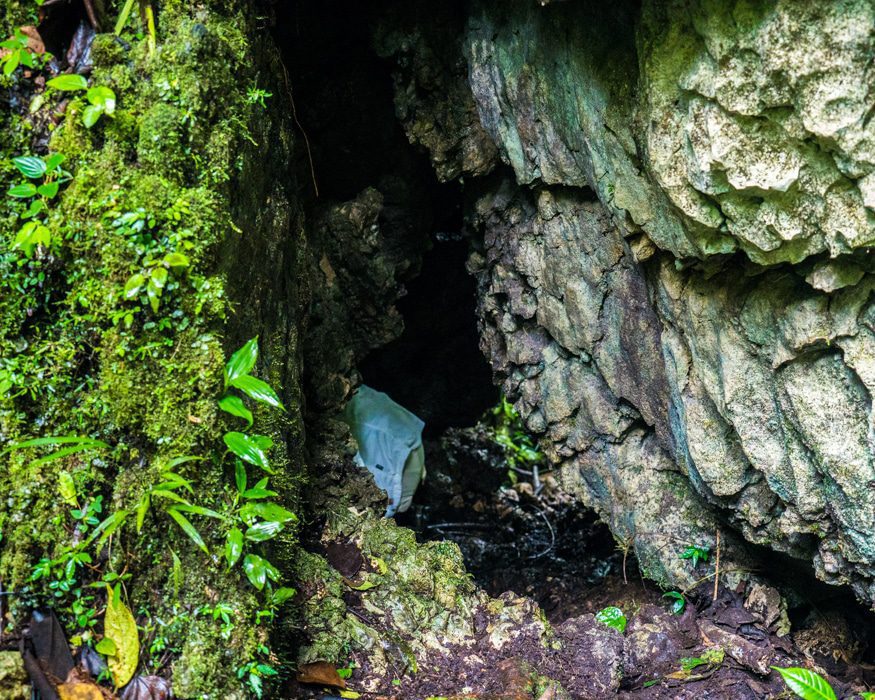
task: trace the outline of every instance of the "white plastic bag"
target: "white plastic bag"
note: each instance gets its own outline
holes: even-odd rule
[[[388,493],[389,505],[386,512],[387,517],[406,510],[418,485],[425,474],[422,443],[422,431],[425,423],[412,413],[395,402],[384,393],[362,385],[347,405],[345,412],[345,418],[358,444],[357,463],[367,468],[373,475],[377,486]]]

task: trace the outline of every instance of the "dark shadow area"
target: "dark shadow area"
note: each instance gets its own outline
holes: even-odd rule
[[[408,293],[396,304],[404,320],[404,331],[400,338],[373,352],[359,366],[365,383],[385,392],[425,420],[427,437],[437,437],[448,428],[472,425],[484,411],[498,402],[498,391],[492,383],[491,371],[479,348],[475,303],[475,283],[464,267],[468,252],[468,241],[461,238],[440,234],[424,259],[421,274],[408,284]]]

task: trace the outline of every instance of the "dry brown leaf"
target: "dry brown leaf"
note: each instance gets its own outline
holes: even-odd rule
[[[343,689],[346,688],[346,683],[338,674],[336,669],[332,664],[322,661],[319,661],[302,665],[299,669],[297,676],[297,680],[301,683],[326,685]]]
[[[104,696],[99,686],[89,682],[83,682],[76,681],[72,682],[66,682],[56,687],[61,700],[104,700]]]

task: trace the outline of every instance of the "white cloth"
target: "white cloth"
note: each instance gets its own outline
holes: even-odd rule
[[[412,413],[395,402],[384,393],[362,385],[347,405],[345,412],[345,418],[358,444],[356,462],[371,472],[378,487],[387,492],[390,500],[386,513],[387,517],[406,510],[424,473],[422,445],[422,431],[425,423]]]

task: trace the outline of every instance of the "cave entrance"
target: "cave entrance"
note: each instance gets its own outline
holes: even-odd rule
[[[357,357],[356,368],[366,384],[386,394],[424,420],[427,479],[420,485],[410,510],[395,519],[414,530],[420,540],[452,540],[459,545],[469,570],[484,589],[494,596],[509,590],[535,598],[554,621],[612,604],[620,595],[608,583],[622,583],[624,559],[609,532],[596,515],[560,489],[546,465],[509,465],[506,447],[496,442],[496,418],[491,412],[501,401],[490,368],[479,347],[475,281],[465,268],[471,245],[465,226],[466,193],[462,182],[439,183],[426,154],[409,143],[395,114],[391,66],[376,55],[370,38],[376,16],[384,5],[335,0],[277,5],[276,34],[288,66],[301,128],[308,135],[307,150],[298,149],[300,180],[309,191],[312,169],[320,194],[308,197],[311,221],[334,202],[350,201],[366,187],[376,187],[385,198],[380,223],[412,263],[402,279],[403,295],[393,304],[403,319],[403,332],[394,340]],[[627,573],[630,582],[639,581],[630,558]]]

